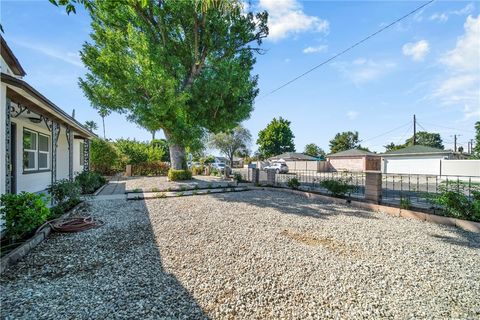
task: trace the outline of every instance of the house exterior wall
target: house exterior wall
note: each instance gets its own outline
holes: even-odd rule
[[[361,156],[363,157],[336,157],[328,158],[331,167],[336,171],[348,171],[355,172],[364,171],[365,167],[365,157]]]
[[[81,144],[85,141],[82,139],[74,139],[73,143],[74,147],[73,152],[73,172],[74,176],[75,176],[82,172],[84,168],[83,163],[80,162],[80,155],[81,151],[83,154],[83,150],[81,150]]]
[[[441,155],[433,155],[431,156],[423,155],[416,156],[382,157],[382,173],[409,174],[440,175],[441,164],[441,160],[445,157]]]
[[[69,158],[68,143],[66,135],[66,127],[61,126],[59,134],[57,150],[57,174],[56,176],[57,180],[68,179],[69,177]]]

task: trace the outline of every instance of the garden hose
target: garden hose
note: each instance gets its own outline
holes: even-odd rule
[[[48,221],[37,230],[37,233],[41,231],[45,225],[49,225],[53,231],[60,232],[78,232],[87,230],[96,227],[102,226],[104,223],[103,221],[96,219],[91,216],[85,217],[77,217],[61,218],[55,219]]]

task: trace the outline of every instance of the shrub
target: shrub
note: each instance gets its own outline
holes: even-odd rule
[[[161,161],[164,154],[164,151],[162,146],[155,142],[154,143],[142,142],[134,140],[126,139],[119,139],[114,143],[120,155],[120,165],[123,169],[127,164],[136,165],[141,164],[149,162],[157,162]]]
[[[91,141],[90,152],[90,163],[93,170],[101,173],[107,175],[113,174],[114,173],[125,169],[119,168],[118,164],[119,156],[115,147],[111,142],[106,141],[102,139],[94,139]]]
[[[68,210],[80,202],[80,198],[81,188],[77,182],[73,182],[65,179],[66,180],[60,180],[56,182],[49,186],[47,190],[48,190],[52,198],[56,204],[56,207],[51,211],[55,216],[59,215]]]
[[[150,162],[133,165],[132,166],[132,175],[137,176],[137,175],[142,176],[166,176],[170,167],[168,163],[159,161],[154,161]]]
[[[439,193],[435,195],[431,198],[431,202],[441,206],[443,209],[445,214],[452,217],[477,221],[480,221],[480,191],[476,190],[472,191],[472,197],[470,198],[465,195],[465,186],[457,186],[453,189],[448,189],[448,186],[439,186]]]
[[[202,175],[204,173],[205,167],[202,165],[198,166],[194,166],[190,169],[192,169],[192,174],[195,175]]]
[[[213,168],[211,168],[210,175],[213,176],[219,176],[220,174],[221,173],[217,170],[219,169]]]
[[[78,174],[75,178],[75,183],[76,181],[79,185],[81,189],[81,193],[84,194],[91,194],[95,192],[95,190],[96,190],[106,183],[105,179],[102,175],[97,172],[89,171],[83,171],[82,173]]]
[[[0,196],[0,215],[4,218],[6,230],[6,235],[10,240],[14,241],[26,236],[44,223],[49,218],[50,212],[47,206],[48,199],[44,195],[25,192],[18,194],[4,194]]]
[[[403,196],[400,200],[400,208],[402,209],[409,210],[411,207],[411,202],[409,198],[403,198]]]
[[[241,182],[244,181],[243,178],[242,174],[239,172],[233,172],[233,179],[237,181],[237,182]]]
[[[299,178],[294,177],[290,179],[289,179],[287,183],[288,186],[293,189],[298,189],[300,187],[300,183],[298,179]]]
[[[339,180],[325,180],[320,182],[320,186],[328,190],[332,195],[337,196],[343,196],[351,191],[352,191],[356,188],[355,187],[348,184],[348,181],[341,179],[337,179]]]
[[[192,179],[192,172],[188,170],[180,170],[170,169],[168,172],[168,179],[171,181],[188,180]]]

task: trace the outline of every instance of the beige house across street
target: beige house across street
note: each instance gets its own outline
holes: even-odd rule
[[[84,170],[89,170],[89,151],[90,139],[96,135],[90,131],[26,82],[22,78],[27,74],[9,47],[3,37],[1,37],[1,79],[0,102],[0,148],[1,152],[0,163],[0,193],[40,192],[46,189],[52,182],[62,179],[73,179],[75,175]]]
[[[351,149],[349,150],[343,151],[336,153],[327,155],[327,160],[329,169],[333,171],[338,171],[361,172],[371,170],[380,170],[380,159],[379,155],[371,152],[359,149]]]

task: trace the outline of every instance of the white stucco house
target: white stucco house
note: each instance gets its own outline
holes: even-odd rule
[[[22,79],[26,74],[22,66],[9,47],[3,37],[1,37],[1,74],[0,109],[0,193],[39,192],[43,191],[54,181],[61,179],[72,179],[76,173],[89,169],[89,149],[90,141],[95,135],[30,85]]]

